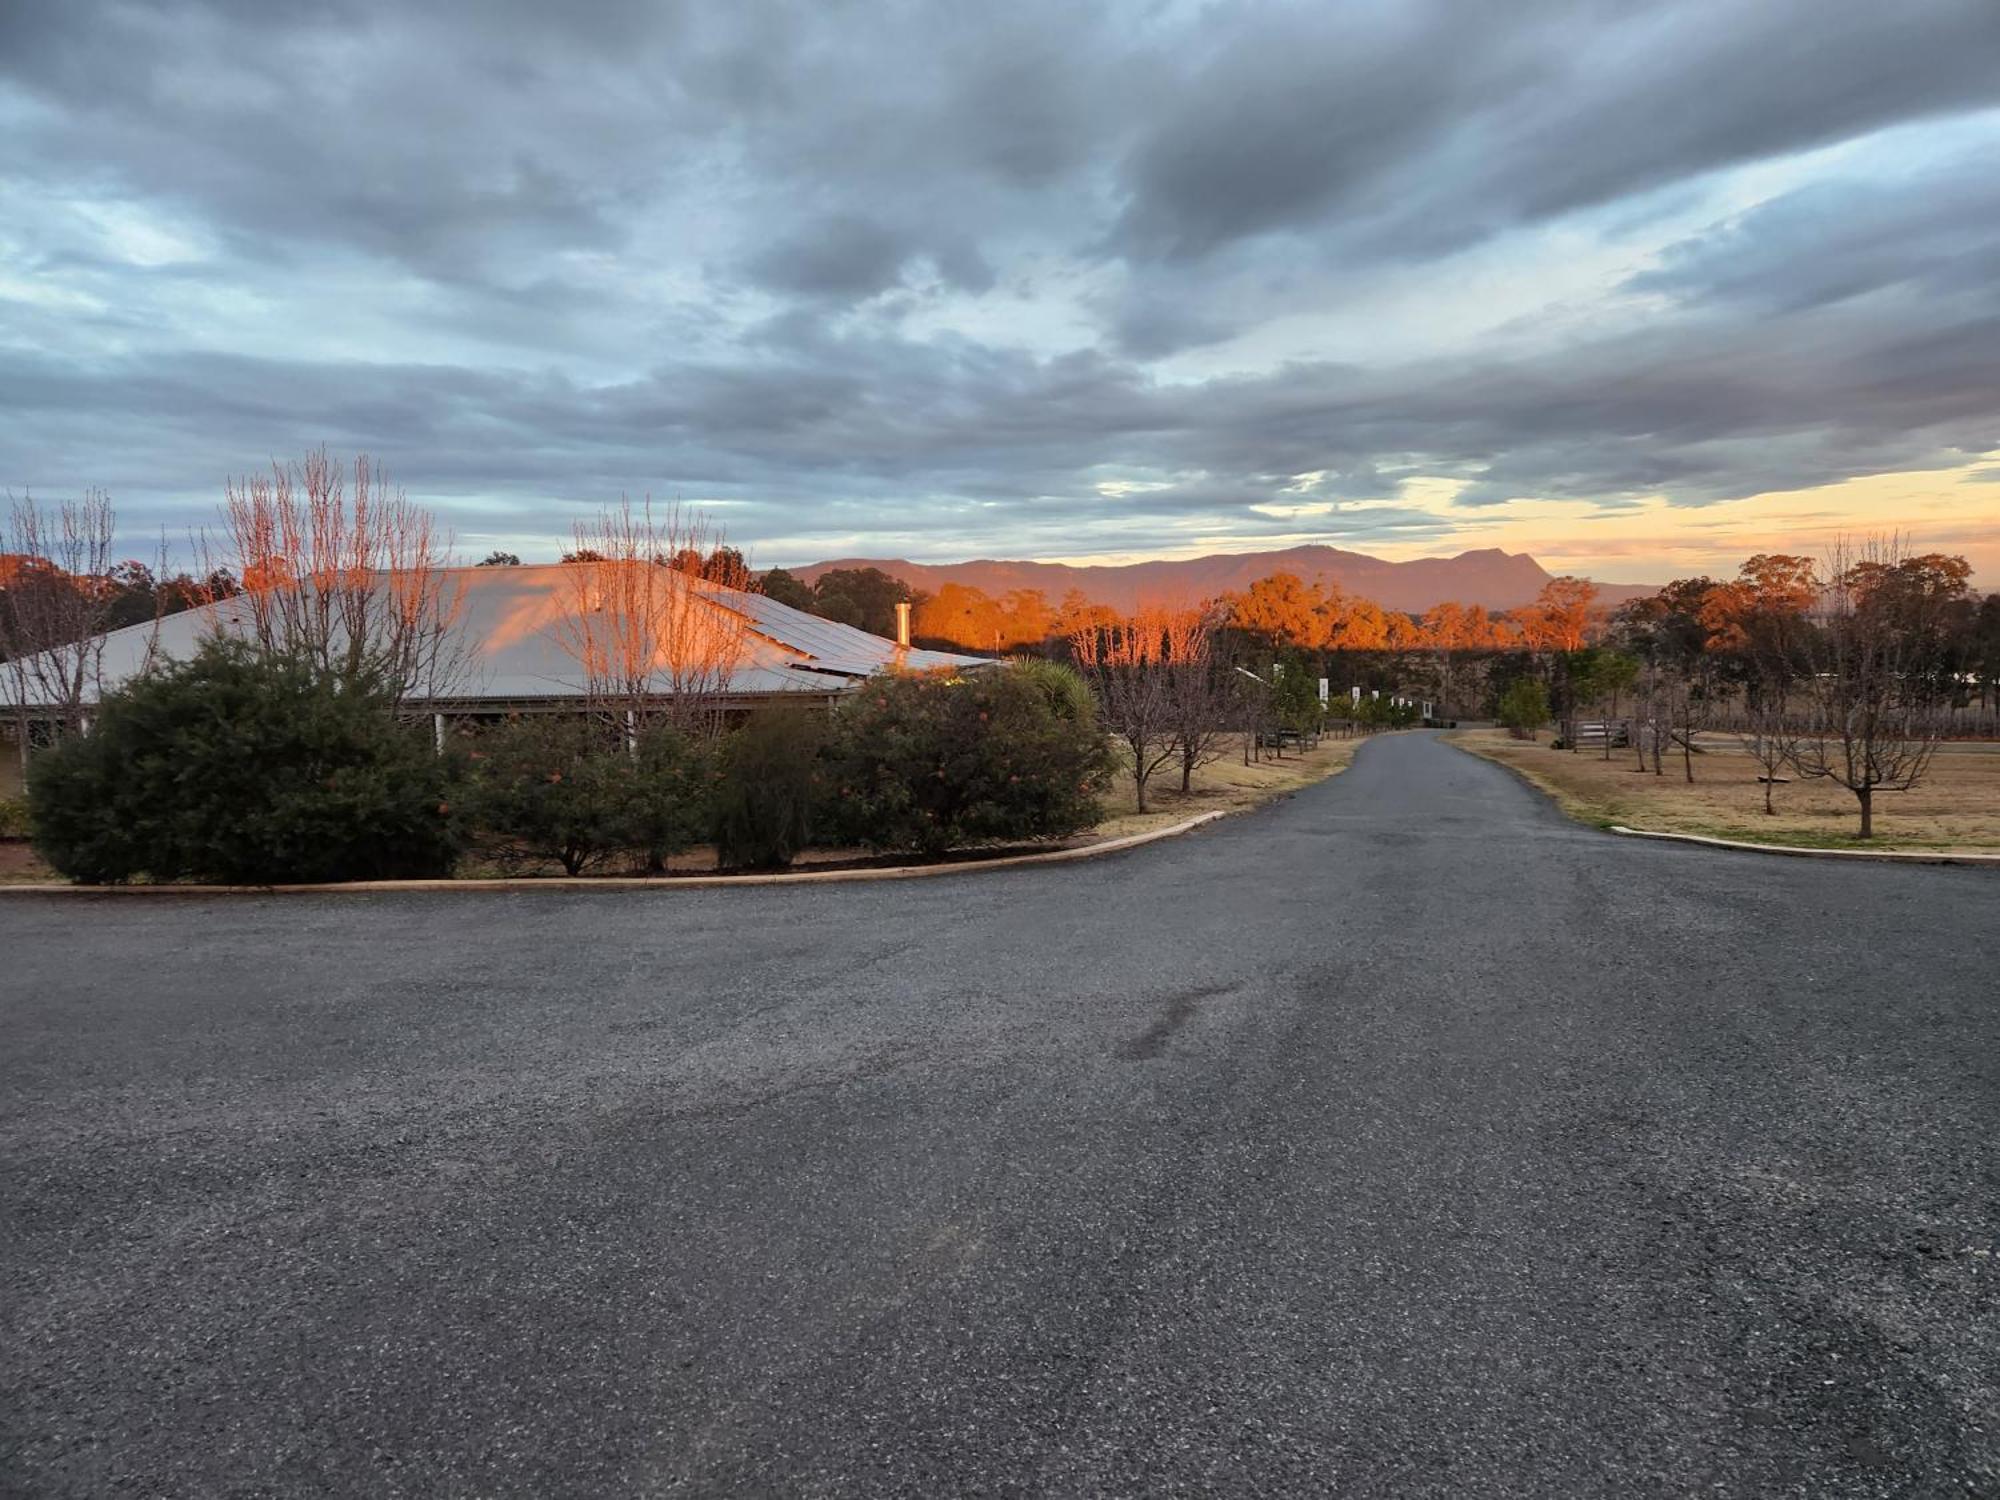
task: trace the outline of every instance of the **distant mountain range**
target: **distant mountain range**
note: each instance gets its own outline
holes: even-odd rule
[[[972,587],[996,598],[1014,589],[1038,589],[1054,604],[1074,588],[1092,602],[1127,611],[1143,603],[1195,600],[1245,590],[1253,581],[1277,573],[1292,573],[1308,583],[1331,584],[1393,610],[1418,613],[1444,601],[1483,605],[1495,611],[1531,603],[1552,576],[1531,556],[1484,548],[1450,557],[1393,562],[1323,545],[1306,545],[1276,551],[1208,555],[1190,559],[1103,566],[984,559],[952,564],[920,564],[901,559],[842,558],[789,570],[809,583],[832,569],[876,567],[920,591],[933,594],[946,582]],[[1614,604],[1656,592],[1649,586],[1599,584],[1603,603]]]

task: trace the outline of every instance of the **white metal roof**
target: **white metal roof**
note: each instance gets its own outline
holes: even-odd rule
[[[457,618],[466,664],[434,694],[438,701],[459,704],[581,697],[585,678],[564,623],[576,610],[577,570],[596,564],[445,569],[445,589],[462,599]],[[878,671],[984,667],[990,659],[903,647],[862,630],[805,613],[768,598],[675,573],[676,586],[694,589],[705,608],[727,613],[716,629],[743,642],[725,689],[730,696],[840,692]],[[185,660],[212,631],[244,637],[251,633],[249,609],[241,600],[224,600],[106,635],[100,680],[113,690],[141,672],[154,654]]]

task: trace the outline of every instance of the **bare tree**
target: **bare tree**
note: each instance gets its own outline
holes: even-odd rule
[[[1908,790],[1924,776],[1938,747],[1947,717],[1927,668],[1932,626],[1923,600],[1883,588],[1904,561],[1898,538],[1872,538],[1857,549],[1845,542],[1836,545],[1826,561],[1816,619],[1805,648],[1808,670],[1801,681],[1808,711],[1792,759],[1801,776],[1829,779],[1853,792],[1859,804],[1861,839],[1873,837],[1873,798],[1877,790]]]
[[[1671,695],[1665,682],[1665,672],[1657,661],[1647,660],[1637,693],[1643,719],[1635,727],[1633,738],[1640,773],[1648,770],[1647,755],[1650,747],[1652,755],[1651,771],[1656,775],[1663,775],[1663,748],[1671,729]]]
[[[1067,636],[1073,660],[1095,694],[1103,723],[1128,757],[1134,780],[1138,811],[1147,811],[1147,789],[1154,773],[1180,753],[1175,698],[1168,658],[1171,610],[1143,608],[1130,617],[1080,623]]]
[[[29,752],[32,722],[38,720],[62,732],[83,727],[89,703],[100,687],[105,638],[114,601],[107,577],[111,567],[115,517],[108,495],[92,489],[79,498],[44,507],[29,497],[10,499],[0,565],[0,665],[17,722],[23,767]]]
[[[1746,751],[1760,768],[1764,794],[1764,813],[1774,815],[1773,792],[1781,771],[1792,763],[1797,753],[1796,735],[1792,732],[1787,685],[1781,681],[1767,679],[1753,685],[1752,695],[1746,705],[1746,730],[1738,736]]]
[[[1230,710],[1238,697],[1234,690],[1235,675],[1216,649],[1216,635],[1224,614],[1219,607],[1211,604],[1169,612],[1164,624],[1166,667],[1171,697],[1172,730],[1181,771],[1181,793],[1191,793],[1193,772],[1221,757]]]
[[[553,634],[582,671],[587,700],[595,711],[622,722],[630,734],[657,720],[705,737],[720,731],[723,702],[749,648],[750,628],[729,586],[700,576],[704,557],[722,550],[700,516],[673,505],[657,512],[649,499],[636,508],[627,500],[575,528],[575,561],[568,566]]]
[[[364,455],[355,458],[350,484],[347,466],[322,448],[289,466],[273,465],[271,474],[228,481],[223,516],[226,564],[238,578],[254,638],[263,650],[300,655],[342,680],[377,679],[398,699],[442,697],[465,666],[463,586],[449,570],[449,537]]]
[[[1668,740],[1681,748],[1685,782],[1694,784],[1693,755],[1702,753],[1694,743],[1694,736],[1707,727],[1713,704],[1712,684],[1707,673],[1699,665],[1683,664],[1677,669],[1665,675],[1663,687],[1669,720]]]

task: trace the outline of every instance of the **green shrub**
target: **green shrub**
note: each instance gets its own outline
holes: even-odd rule
[[[1412,704],[1396,702],[1392,697],[1366,697],[1354,705],[1349,715],[1355,722],[1365,725],[1395,729],[1413,727],[1422,717],[1420,708]]]
[[[26,834],[29,828],[28,806],[25,799],[0,798],[0,837],[18,837]]]
[[[826,734],[826,714],[802,705],[775,703],[758,708],[744,725],[728,737],[721,750],[721,769],[715,792],[715,834],[720,864],[725,868],[769,869],[788,865],[811,838],[819,790],[819,756]]]
[[[1523,677],[1515,680],[1500,698],[1498,708],[1498,721],[1517,737],[1532,737],[1533,732],[1548,721],[1550,713],[1547,691],[1540,679]]]
[[[429,733],[396,722],[389,697],[376,686],[335,683],[298,658],[258,654],[238,641],[210,641],[189,662],[164,665],[104,699],[89,734],[68,737],[30,762],[29,803],[32,836],[39,853],[59,872],[85,883],[187,878],[235,885],[448,875],[458,852],[452,763],[435,755]]]
[[[471,752],[473,771],[467,808],[488,852],[503,865],[517,867],[556,862],[571,876],[578,875],[634,844],[634,808],[641,799],[635,760],[618,733],[597,719],[564,715],[537,715],[514,718],[480,735]]]
[[[625,816],[625,838],[644,855],[648,872],[663,872],[669,859],[707,836],[713,823],[716,767],[710,748],[668,725],[658,725],[639,736]]]
[[[1103,815],[1099,798],[1113,770],[1113,759],[1092,713],[1082,713],[1067,688],[1051,693],[1052,674],[1003,668],[956,677],[937,675],[884,677],[872,680],[839,710],[828,779],[839,830],[867,847],[934,853],[961,845],[1064,837],[1091,826]]]
[[[1080,723],[1095,722],[1096,702],[1090,686],[1076,669],[1070,665],[1039,657],[1023,657],[1011,663],[1008,670],[1037,687],[1047,700],[1051,709],[1059,718]]]
[[[1271,692],[1271,707],[1273,715],[1282,728],[1301,733],[1315,732],[1322,726],[1324,710],[1318,696],[1317,678],[1309,670],[1303,659],[1296,656],[1281,666]]]

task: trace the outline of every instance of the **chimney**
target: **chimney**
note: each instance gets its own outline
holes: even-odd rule
[[[906,600],[896,603],[896,645],[907,649],[910,645],[910,618],[911,604]]]

